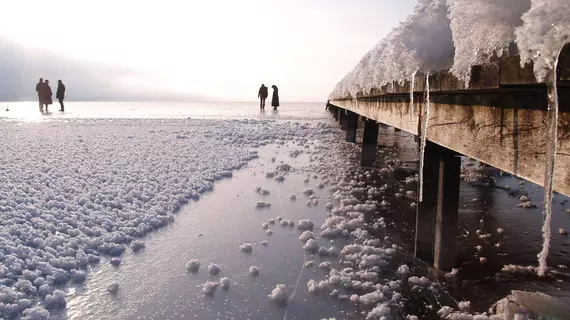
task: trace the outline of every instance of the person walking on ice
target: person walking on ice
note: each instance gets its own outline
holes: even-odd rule
[[[265,106],[265,101],[268,96],[268,88],[263,85],[265,84],[262,84],[258,92],[258,98],[260,98],[260,109],[264,110]]]
[[[272,85],[273,91],[271,106],[272,106],[275,111],[279,105],[279,100],[278,89],[276,85]]]
[[[52,104],[53,103],[52,98],[53,93],[52,92],[51,88],[49,85],[49,80],[46,79],[43,84],[42,97],[41,99],[43,104],[45,105],[45,111],[47,114],[48,110],[48,106]]]
[[[44,113],[43,112],[43,99],[44,93],[43,95],[44,89],[44,87],[43,78],[40,78],[38,83],[36,85],[36,91],[38,96],[39,108],[40,112]]]
[[[63,101],[65,96],[65,92],[66,88],[62,81],[63,80],[58,80],[58,85],[56,93],[56,99],[58,99],[60,106],[60,110],[58,111],[64,112],[64,105]]]

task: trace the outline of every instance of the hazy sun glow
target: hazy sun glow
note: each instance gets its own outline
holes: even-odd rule
[[[34,47],[89,61],[131,67],[148,76],[121,80],[145,90],[159,88],[182,92],[189,92],[221,99],[251,100],[256,98],[257,88],[262,82],[267,85],[278,84],[283,100],[312,101],[325,99],[338,80],[351,69],[368,50],[412,10],[415,0],[390,1],[293,0],[281,1],[228,0],[188,1],[168,0],[152,1],[120,0],[83,1],[71,0],[35,1],[4,1],[0,22],[0,35]]]

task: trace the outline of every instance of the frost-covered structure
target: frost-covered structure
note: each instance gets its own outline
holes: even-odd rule
[[[533,60],[536,78],[541,81],[545,78],[547,70],[552,69],[557,54],[568,39],[569,27],[569,2],[565,0],[419,0],[412,14],[403,22],[392,30],[389,34],[364,56],[356,67],[340,81],[329,96],[330,100],[356,96],[360,92],[366,92],[390,83],[411,80],[418,70],[428,73],[448,69],[468,86],[471,72],[471,66],[487,62],[494,55],[514,54],[520,51],[522,65]]]

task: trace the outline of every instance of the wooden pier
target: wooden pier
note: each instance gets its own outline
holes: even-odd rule
[[[403,83],[392,83],[352,97],[329,101],[327,106],[346,133],[346,142],[356,142],[356,129],[359,120],[364,122],[361,162],[363,166],[370,166],[375,162],[379,122],[421,137],[422,126],[428,118],[427,141],[425,150],[423,200],[417,207],[416,222],[416,255],[433,261],[436,268],[449,269],[455,266],[460,169],[459,155],[464,155],[542,186],[545,179],[546,151],[548,126],[547,115],[547,86],[535,79],[531,64],[521,69],[518,56],[493,59],[490,63],[473,67],[471,80],[468,86],[448,72],[440,72],[429,76],[430,90],[429,116],[426,111],[426,75],[416,73],[413,92],[414,102],[410,103],[410,80]],[[558,139],[554,183],[554,191],[570,197],[570,45],[566,45],[560,56],[557,73],[559,104]]]

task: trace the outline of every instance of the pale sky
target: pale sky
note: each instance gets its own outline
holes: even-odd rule
[[[390,30],[412,12],[417,0],[187,0],[104,0],[92,1],[70,0],[1,0],[0,36],[41,51],[48,51],[73,59],[83,59],[87,66],[105,64],[130,68],[138,71],[136,76],[108,79],[118,86],[135,87],[145,90],[161,89],[176,92],[200,95],[223,100],[255,100],[260,83],[270,86],[274,84],[280,88],[281,101],[324,101],[338,81],[356,65],[362,56],[384,37]]]

